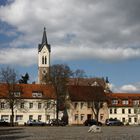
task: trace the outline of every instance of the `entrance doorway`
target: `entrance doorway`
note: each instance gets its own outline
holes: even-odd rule
[[[92,114],[87,114],[87,118],[88,120],[92,119]]]

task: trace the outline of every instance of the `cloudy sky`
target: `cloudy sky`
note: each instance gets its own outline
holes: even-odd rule
[[[140,0],[56,0],[0,0],[0,67],[10,66],[15,68],[20,74],[29,73],[32,81],[37,80],[37,48],[39,43],[41,43],[43,28],[46,27],[48,40],[52,47],[51,58],[51,64],[60,63],[64,63],[69,65],[73,70],[78,69],[84,69],[88,77],[104,77],[108,76],[114,92],[140,92]]]

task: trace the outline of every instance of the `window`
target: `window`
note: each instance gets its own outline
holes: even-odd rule
[[[50,115],[47,115],[46,118],[48,120],[50,120]]]
[[[135,114],[139,111],[137,109],[134,109],[134,114]]]
[[[134,118],[134,122],[137,123],[137,118]]]
[[[77,121],[78,119],[78,114],[75,114],[74,118],[75,116],[74,120]]]
[[[112,103],[113,105],[118,104],[118,100],[114,99],[113,101],[112,99]]]
[[[76,103],[78,102],[74,103],[74,108],[76,109],[78,107],[78,103]]]
[[[84,103],[82,101],[80,106],[82,110]]]
[[[47,64],[47,57],[45,55],[45,64]]]
[[[124,105],[128,105],[129,104],[128,100],[122,100],[122,104]]]
[[[42,56],[42,64],[44,64],[44,56]]]
[[[40,115],[38,115],[38,121],[41,121],[42,116]]]
[[[81,121],[85,120],[84,119],[84,114],[81,114]]]
[[[41,109],[42,104],[40,103],[38,103],[38,109]]]
[[[122,109],[122,114],[125,114],[125,109]]]
[[[51,103],[49,102],[47,102],[46,107],[49,108],[50,108]]]
[[[20,121],[23,120],[23,115],[16,115],[16,121]]]
[[[33,108],[33,103],[29,103],[29,107],[30,109]]]
[[[33,115],[29,115],[29,120],[33,120]]]
[[[92,102],[88,102],[87,105],[88,108],[91,108],[92,106]]]
[[[131,109],[128,109],[128,113],[131,114]]]
[[[1,102],[1,109],[4,109],[5,107],[5,103],[3,102]]]
[[[9,115],[1,115],[1,119],[7,121],[9,120]]]
[[[133,100],[133,105],[139,105],[139,100]]]
[[[112,109],[110,109],[110,114],[112,114]]]
[[[114,112],[114,114],[117,114],[117,109],[115,107]]]
[[[100,114],[100,120],[103,120],[104,116],[104,114]]]
[[[24,107],[24,103],[21,103],[20,106],[21,109],[25,108]]]
[[[35,97],[42,97],[42,92],[40,92],[36,91],[32,93],[32,96]]]
[[[131,122],[131,118],[129,118],[128,121]]]
[[[122,122],[124,123],[125,122],[125,118],[122,118]]]

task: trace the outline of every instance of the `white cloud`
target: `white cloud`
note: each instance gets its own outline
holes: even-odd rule
[[[128,59],[136,58],[140,58],[140,50],[138,47],[137,49],[131,48],[116,48],[118,49],[113,48],[95,47],[85,47],[83,46],[77,47],[76,46],[72,47],[68,46],[64,47],[59,46],[55,47],[52,47],[52,59],[67,60],[65,61],[69,60],[84,59],[97,59],[109,61],[118,61]]]
[[[37,50],[35,49],[30,48],[30,49],[14,48],[8,48],[6,49],[2,49],[0,52],[0,63],[3,64],[15,64],[23,66],[27,66],[32,65],[37,63]]]
[[[121,90],[124,91],[131,91],[136,92],[137,90],[137,88],[133,85],[125,85],[121,87]]]
[[[109,61],[119,61],[120,59],[122,60],[134,57],[140,57],[140,50],[137,50],[137,53],[135,53],[135,50],[127,48],[125,50],[120,48],[118,49],[109,48],[107,49],[101,48],[97,48],[83,47],[82,46],[78,48],[76,47],[69,47],[71,46],[63,47],[58,46],[56,47],[52,47],[51,57],[52,61],[60,60],[63,61],[79,60],[84,59],[84,60],[93,59],[97,59]],[[35,64],[37,64],[37,51],[38,53],[37,46],[35,47],[37,48],[11,48],[1,49],[0,54],[0,63],[3,64],[15,64],[27,66]],[[18,44],[22,43],[20,42],[20,40]],[[11,45],[14,45],[14,41],[13,44]],[[25,43],[26,45],[26,42]]]
[[[140,93],[140,83],[132,83],[134,84],[130,84],[119,86],[121,87],[115,87],[117,86],[113,85],[112,90],[113,92],[120,93]]]
[[[44,26],[46,26],[48,35],[48,40],[52,47],[52,52],[54,60],[79,60],[84,58],[89,59],[99,59],[109,61],[119,61],[123,60],[130,59],[140,58],[140,42],[139,38],[140,34],[140,26],[139,22],[140,20],[139,16],[140,8],[139,9],[140,3],[136,0],[119,0],[119,2],[110,0],[105,0],[101,1],[95,0],[57,0],[19,0],[15,0],[5,6],[0,6],[0,20],[5,22],[15,27],[16,31],[22,33],[16,39],[9,43],[9,47],[18,47],[13,50],[18,51],[20,50],[18,48],[25,45],[31,48],[37,48],[37,45],[41,39],[42,35],[42,30]],[[17,57],[15,57],[13,62],[18,63]],[[11,63],[8,60],[4,63]],[[10,35],[14,35],[13,31]],[[25,52],[24,56],[28,55]],[[32,64],[31,62],[28,64]]]

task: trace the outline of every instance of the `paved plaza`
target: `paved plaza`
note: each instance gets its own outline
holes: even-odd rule
[[[81,126],[75,126],[57,127],[50,127],[46,126],[44,127],[4,127],[0,127],[0,140],[140,140],[140,126],[132,126],[114,127],[113,126],[109,127],[103,126],[102,128],[102,132],[100,133],[88,133],[88,131],[89,127]]]

